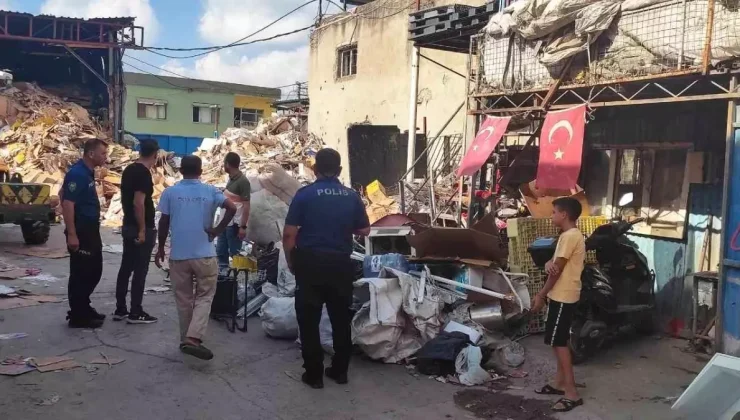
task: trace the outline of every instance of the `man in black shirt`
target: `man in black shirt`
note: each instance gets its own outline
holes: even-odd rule
[[[143,311],[142,302],[146,279],[156,238],[155,219],[155,211],[152,198],[153,192],[153,182],[151,172],[151,168],[155,165],[159,149],[158,143],[151,139],[145,139],[140,141],[139,159],[124,170],[121,182],[121,202],[124,215],[122,232],[123,240],[123,253],[121,265],[118,275],[116,291],[117,307],[113,317],[115,321],[126,319],[129,324],[148,324],[156,322],[156,318]],[[129,279],[133,273],[131,284],[131,313],[127,311],[126,298],[128,290]]]

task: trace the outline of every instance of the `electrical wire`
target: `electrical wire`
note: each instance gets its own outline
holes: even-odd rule
[[[276,24],[304,7],[305,7],[319,0],[309,0],[309,1],[293,9],[265,26],[246,36],[226,45],[206,47],[184,48],[150,47],[143,47],[150,52],[159,51],[178,51],[182,52],[193,51],[205,51],[207,52],[181,57],[168,57],[171,58],[192,58],[208,54],[228,48],[238,46],[249,45],[258,41],[260,42],[273,39],[280,37],[289,35],[309,29],[313,27],[313,25],[294,31],[276,35],[275,37],[272,37],[245,43],[244,41],[260,33]],[[159,54],[164,56],[164,54]]]
[[[173,56],[159,52],[154,48],[148,47],[144,47],[144,50],[163,57],[174,59],[187,59],[194,58],[210,54],[223,49],[232,47],[249,45],[272,40],[291,35],[305,31],[314,28],[314,24],[288,32],[279,34],[269,37],[246,42],[241,42],[236,44],[232,44],[228,46],[222,46],[212,50],[205,52],[188,56]]]
[[[158,75],[142,69],[135,66],[127,62],[123,61],[122,62],[123,64],[128,66],[143,73],[145,73],[153,76],[168,84],[177,88],[183,89],[187,89],[188,88],[171,82],[164,78]]]

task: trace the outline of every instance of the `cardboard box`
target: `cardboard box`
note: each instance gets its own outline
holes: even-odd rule
[[[498,229],[495,224],[495,218],[494,214],[489,214],[469,229],[421,226],[415,227],[415,234],[408,237],[409,244],[414,248],[413,259],[420,260],[453,261],[471,263],[476,260],[476,265],[499,266],[505,266],[508,252],[501,244]]]
[[[556,199],[562,197],[573,197],[581,203],[582,211],[581,217],[585,217],[590,215],[590,208],[584,191],[581,187],[576,185],[574,189],[567,191],[535,188],[535,181],[520,185],[520,191],[533,218],[549,218],[552,214],[552,202]]]
[[[376,204],[381,204],[388,199],[385,188],[377,179],[371,183],[367,185],[366,190],[367,197],[371,203]]]

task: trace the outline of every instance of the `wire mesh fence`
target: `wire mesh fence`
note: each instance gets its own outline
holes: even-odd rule
[[[471,40],[471,79],[476,94],[515,92],[547,88],[560,74],[566,59],[551,59],[567,50],[572,52],[578,49],[580,41],[584,41],[564,79],[564,85],[588,85],[603,82],[620,81],[649,76],[657,76],[700,71],[710,64],[714,65],[740,56],[740,13],[736,0],[673,0],[626,11],[624,5],[607,30],[593,35],[595,41],[586,46],[591,39],[576,37],[576,23],[572,23],[545,38],[527,40],[519,35],[498,36],[478,35]]]

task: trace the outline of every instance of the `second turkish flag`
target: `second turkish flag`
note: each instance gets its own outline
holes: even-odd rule
[[[583,142],[585,133],[585,125],[586,105],[583,105],[561,111],[550,112],[546,115],[540,138],[540,151],[536,182],[536,188],[566,190],[570,190],[576,186],[581,167],[582,159]]]

